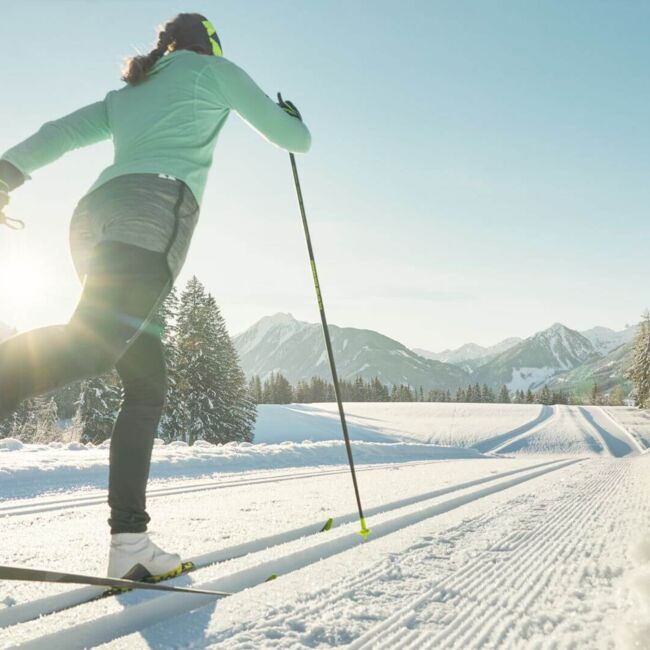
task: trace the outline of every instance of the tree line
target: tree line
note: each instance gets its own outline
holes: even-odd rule
[[[199,439],[215,443],[234,441],[252,441],[257,408],[250,398],[245,376],[240,366],[238,357],[215,299],[194,276],[188,283],[180,295],[174,289],[162,304],[151,324],[161,330],[168,371],[168,393],[158,435],[167,441],[181,440],[191,444]],[[122,389],[118,375],[114,371],[103,376],[74,384],[48,395],[23,402],[14,414],[0,423],[0,437],[12,436],[27,442],[44,443],[56,440],[78,440],[97,444],[110,437],[115,417],[122,401]]]
[[[191,278],[181,296],[174,290],[163,303],[155,320],[162,329],[169,372],[169,389],[159,435],[167,440],[226,442],[233,440],[251,441],[257,404],[335,402],[334,385],[318,377],[292,384],[280,373],[273,373],[263,381],[255,375],[247,385],[235,350],[216,302],[196,278]],[[122,399],[120,381],[114,372],[102,377],[76,383],[48,395],[24,401],[11,416],[0,423],[0,437],[15,437],[27,442],[48,442],[56,440],[75,440],[98,443],[110,436],[115,416]],[[595,382],[588,395],[579,397],[560,391],[551,391],[546,385],[539,391],[510,390],[504,385],[497,391],[486,385],[471,384],[454,392],[447,390],[426,390],[405,385],[386,385],[378,377],[368,380],[358,377],[353,380],[341,380],[341,392],[344,401],[391,402],[525,403],[556,404],[585,403],[607,405],[624,405],[626,395],[622,385],[605,394]],[[650,408],[650,312],[645,311],[635,340],[632,364],[626,376],[633,384],[632,398],[639,408]]]
[[[423,387],[415,388],[405,384],[397,385],[384,384],[377,376],[368,380],[358,377],[353,380],[340,380],[340,389],[343,401],[352,402],[432,402],[530,404],[566,404],[585,403],[584,399],[578,400],[564,391],[551,391],[547,385],[535,392],[530,389],[512,391],[504,384],[497,392],[485,384],[471,384],[452,393],[450,390],[424,390]],[[281,372],[273,372],[264,381],[257,375],[252,377],[249,382],[249,392],[251,400],[258,404],[278,404],[332,402],[336,400],[333,384],[318,377],[313,377],[308,381],[302,380],[293,385]],[[598,385],[594,385],[591,395],[591,403],[605,403],[605,397],[601,395]],[[622,390],[608,400],[610,405],[623,405],[624,394]]]

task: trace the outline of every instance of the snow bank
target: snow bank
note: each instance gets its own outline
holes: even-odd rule
[[[381,442],[405,440],[438,444],[470,447],[481,441],[512,431],[538,418],[542,410],[541,405],[437,403],[345,403],[345,409],[351,437],[356,440]],[[255,430],[255,442],[275,443],[287,440],[295,441],[312,440],[341,440],[341,429],[337,406],[334,402],[306,405],[262,405],[258,407],[258,419]]]
[[[6,438],[4,439],[0,439],[0,451],[16,451],[22,449],[24,446],[22,442],[16,439],[12,438]]]
[[[225,445],[198,444],[193,446],[178,442],[154,446],[151,470],[151,478],[156,479],[182,478],[207,476],[217,473],[231,473],[269,469],[326,466],[347,464],[347,459],[343,441],[331,441],[271,444],[229,443]],[[102,488],[107,485],[108,471],[108,449],[103,445],[93,448],[64,446],[51,448],[39,445],[25,444],[18,448],[4,440],[5,445],[16,449],[0,451],[0,493],[3,499],[18,498],[85,486]],[[354,441],[353,445],[355,462],[359,464],[385,463],[484,457],[476,450],[405,442],[385,443]]]
[[[633,407],[604,407],[603,410],[622,426],[633,436],[638,440],[643,447],[650,448],[650,412],[641,410]]]

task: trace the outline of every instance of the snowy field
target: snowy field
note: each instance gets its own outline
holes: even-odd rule
[[[233,592],[219,602],[205,596],[137,592],[89,603],[95,588],[11,582],[0,582],[0,648],[333,648],[625,648],[650,649],[650,453],[650,416],[630,408],[544,407],[535,405],[347,404],[361,491],[372,536],[365,542],[356,534],[359,527],[334,405],[262,407],[254,445],[156,446],[149,497],[153,539],[198,564],[200,569],[171,583]],[[72,446],[38,447],[0,440],[0,563],[101,575],[105,569],[107,538],[105,494],[107,449]],[[336,522],[332,531],[318,532],[329,516]]]

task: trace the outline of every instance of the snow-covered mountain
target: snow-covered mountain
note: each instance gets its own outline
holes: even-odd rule
[[[477,381],[493,386],[505,384],[512,390],[539,388],[559,374],[568,372],[588,361],[596,359],[600,356],[591,342],[579,332],[570,329],[559,322],[547,329],[539,332],[500,354],[478,369],[475,376]]]
[[[468,343],[456,349],[448,349],[438,353],[428,351],[423,349],[415,348],[413,351],[422,356],[429,359],[460,365],[462,366],[465,362],[474,361],[486,360],[513,347],[523,340],[518,337],[510,337],[492,346],[485,347],[474,343]]]
[[[626,376],[628,371],[632,364],[634,351],[634,340],[629,341],[616,347],[603,357],[599,357],[586,362],[566,373],[561,374],[553,378],[549,384],[550,388],[561,389],[569,393],[580,394],[589,394],[595,383],[599,389],[603,393],[609,392],[616,386],[623,386],[626,392],[632,388],[631,383]]]
[[[624,344],[631,342],[634,338],[638,329],[638,325],[630,326],[628,325],[624,330],[616,331],[609,328],[598,326],[581,332],[581,334],[590,340],[597,352],[603,355],[607,355],[613,350]]]
[[[425,389],[452,389],[469,384],[470,376],[461,369],[453,365],[423,358],[397,341],[371,330],[338,327],[330,324],[330,330],[339,376],[344,379],[350,379],[360,376],[366,379],[377,377],[386,384],[406,383],[416,387],[421,386]],[[233,339],[244,371],[248,376],[260,375],[263,379],[275,371],[281,372],[293,383],[316,376],[327,380],[331,378],[321,325],[297,321],[289,314],[277,314],[262,319]]]

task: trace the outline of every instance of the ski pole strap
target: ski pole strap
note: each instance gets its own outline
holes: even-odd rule
[[[21,230],[25,228],[25,224],[24,221],[18,219],[14,219],[6,216],[3,212],[0,212],[0,225],[3,225],[13,230]]]

